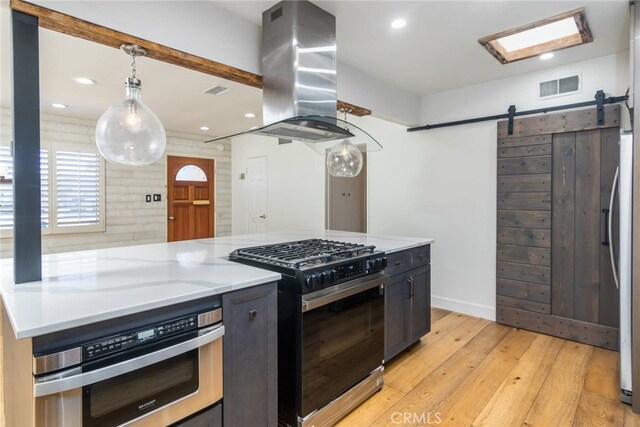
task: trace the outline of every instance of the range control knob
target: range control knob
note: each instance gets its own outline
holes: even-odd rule
[[[385,269],[387,266],[387,258],[385,257],[383,257],[379,260],[381,260],[381,269]]]
[[[333,282],[336,280],[336,271],[337,270],[333,269],[328,273],[329,277],[329,279],[332,283]]]
[[[321,285],[323,285],[325,282],[325,274],[323,272],[319,272],[317,275],[318,284]]]
[[[324,284],[331,284],[332,282],[330,271],[325,271],[322,273]]]
[[[305,285],[307,288],[311,288],[313,284],[313,276],[311,275],[307,275],[305,279]]]
[[[311,275],[312,284],[315,286],[319,285],[320,283],[318,275],[314,274]]]

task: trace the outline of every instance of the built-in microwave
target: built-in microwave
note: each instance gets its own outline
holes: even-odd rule
[[[93,427],[128,425],[137,426],[151,426],[170,425],[214,404],[222,398],[222,341],[224,333],[221,307],[215,305],[208,310],[186,314],[89,340],[61,352],[34,356],[34,385],[36,426],[72,427],[76,426]]]

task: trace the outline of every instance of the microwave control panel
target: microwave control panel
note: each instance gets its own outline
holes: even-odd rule
[[[195,329],[197,328],[197,316],[193,315],[186,317],[173,320],[157,325],[123,334],[107,337],[91,343],[83,345],[83,361],[88,361],[140,345],[146,344],[175,334]]]

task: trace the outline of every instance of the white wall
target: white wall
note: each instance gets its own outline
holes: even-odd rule
[[[432,248],[432,304],[437,307],[444,307],[461,312],[492,319],[495,315],[496,157],[496,124],[492,123],[461,127],[453,131],[443,129],[426,132],[407,133],[405,127],[371,117],[352,120],[376,137],[384,147],[382,151],[370,153],[368,169],[369,203],[369,233],[379,235],[398,235],[434,238],[435,242]]]
[[[155,164],[143,167],[132,167],[106,163],[105,179],[106,215],[106,231],[102,232],[60,235],[44,235],[42,240],[43,254],[98,248],[162,242],[167,241],[166,168],[166,155],[173,155],[216,159],[216,235],[221,236],[231,234],[231,147],[228,141],[223,143],[225,149],[222,153],[216,149],[217,144],[204,144],[201,136],[168,131],[165,156]],[[41,138],[43,142],[65,141],[94,146],[95,121],[79,119],[47,114],[41,116]],[[0,134],[3,144],[11,140],[11,114],[8,108],[0,108]],[[1,238],[0,243],[0,258],[11,257],[13,247],[12,238]],[[145,194],[161,193],[162,202],[145,203]]]
[[[232,174],[231,178],[232,190],[232,234],[242,234],[247,232],[247,214],[246,209],[247,201],[246,180],[240,180],[240,174],[247,172],[247,158],[267,156],[267,225],[268,231],[283,230],[312,230],[323,229],[325,224],[325,165],[324,158],[306,145],[296,142],[289,144],[279,145],[275,138],[252,135],[233,138]]]
[[[337,91],[339,99],[344,100],[356,105],[371,109],[373,116],[386,120],[409,126],[415,125],[420,122],[421,104],[421,98],[407,91],[384,83],[349,65],[339,62],[337,69]]]
[[[424,229],[437,239],[433,252],[433,305],[494,319],[495,313],[496,184],[496,121],[475,124],[417,132],[424,145],[413,154],[424,158],[422,169],[405,178],[416,185],[423,180],[424,187],[417,199],[407,196],[402,198],[402,203],[410,212],[417,211],[411,225],[404,225],[402,231],[419,233]],[[594,99],[595,90],[602,89],[610,96],[624,95],[628,85],[628,54],[622,53],[515,77],[499,80],[424,97],[422,101],[423,124],[504,113],[510,104],[515,104],[519,111]],[[537,82],[581,72],[583,86],[580,94],[539,101],[536,96]],[[627,110],[623,108],[623,124],[628,123]],[[373,222],[381,212],[373,210]],[[434,184],[424,182],[433,179]]]
[[[368,153],[369,233],[428,237],[436,239],[432,252],[432,304],[436,306],[495,320],[496,184],[497,121],[408,133],[403,126],[373,117],[348,118],[375,137],[385,147],[382,151]],[[538,73],[529,74],[428,96],[423,99],[423,123],[433,123],[502,113],[513,103],[520,110],[591,100],[597,89],[603,89],[610,95],[623,95],[627,85],[627,54],[608,56]],[[268,213],[274,222],[270,229],[295,228],[323,228],[325,218],[318,213],[324,212],[324,169],[322,158],[299,142],[279,147],[274,140],[260,137],[234,142],[232,189],[233,193],[233,234],[244,231],[243,183],[238,177],[247,156],[267,155],[269,159],[269,210],[286,206],[287,210]],[[537,81],[582,72],[583,90],[580,94],[541,101],[536,100]]]
[[[261,74],[261,27],[227,11],[208,1],[84,1],[34,0],[33,3],[132,35],[257,74]],[[339,63],[338,96],[341,100],[373,110],[373,114],[403,123],[414,124],[419,118],[420,97],[369,76],[358,70],[353,73],[353,67]]]
[[[475,117],[482,115],[505,114],[510,104],[516,105],[518,111],[548,107],[548,106],[594,100],[595,91],[602,89],[608,95],[625,95],[629,82],[628,54],[625,52],[558,67],[551,67],[546,70],[493,81],[426,96],[422,98],[422,124],[433,124],[439,122]],[[582,77],[582,89],[581,93],[542,100],[537,99],[538,82],[579,73]]]

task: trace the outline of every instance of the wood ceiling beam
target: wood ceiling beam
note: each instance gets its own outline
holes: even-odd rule
[[[263,84],[261,75],[242,70],[222,63],[184,52],[176,49],[92,23],[72,16],[20,0],[11,0],[11,9],[19,11],[37,17],[40,27],[118,49],[123,44],[135,44],[144,48],[147,52],[147,57],[182,67],[242,84],[261,89]],[[365,116],[371,114],[371,110],[338,100],[337,109],[349,109],[354,116]]]

